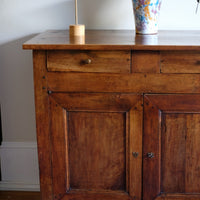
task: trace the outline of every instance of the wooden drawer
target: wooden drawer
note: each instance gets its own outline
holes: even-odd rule
[[[132,56],[132,72],[135,73],[160,73],[160,52],[158,51],[133,51]]]
[[[164,51],[162,52],[161,53],[161,73],[200,73],[200,52],[198,51],[192,52],[194,51],[173,51],[167,52],[169,51]]]
[[[63,50],[61,51],[48,51],[47,54],[47,67],[48,71],[52,71],[73,72],[95,72],[116,73],[130,73],[130,69],[131,67],[130,60],[131,55],[130,51],[74,51],[67,51]]]

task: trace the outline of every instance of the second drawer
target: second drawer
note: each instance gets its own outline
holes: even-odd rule
[[[200,52],[198,51],[165,51],[161,52],[161,73],[200,73]]]

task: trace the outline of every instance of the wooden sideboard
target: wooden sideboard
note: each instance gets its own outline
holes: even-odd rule
[[[37,129],[38,149],[40,172],[40,183],[42,195],[42,200],[175,200],[200,200],[200,31],[160,31],[158,35],[135,36],[133,31],[91,31],[86,32],[85,44],[76,44],[70,41],[68,31],[48,31],[35,37],[24,44],[23,49],[33,49],[33,59]]]

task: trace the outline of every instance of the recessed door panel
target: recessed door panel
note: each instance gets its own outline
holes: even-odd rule
[[[69,155],[70,177],[70,187],[73,189],[81,189],[114,190],[120,190],[124,191],[126,184],[126,170],[125,166],[126,160],[126,134],[125,130],[126,128],[125,117],[125,113],[112,113],[78,112],[69,112]]]
[[[200,193],[200,161],[199,157],[200,153],[200,114],[185,113],[183,114],[163,114],[161,138],[162,138],[162,151],[161,155],[162,163],[162,184],[161,191],[167,193]]]

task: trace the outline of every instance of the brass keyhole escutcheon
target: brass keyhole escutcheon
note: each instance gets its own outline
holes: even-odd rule
[[[138,157],[139,153],[137,152],[132,152],[133,155],[136,159]]]
[[[154,153],[153,152],[149,152],[148,154],[147,152],[147,157],[150,158],[154,158]]]

